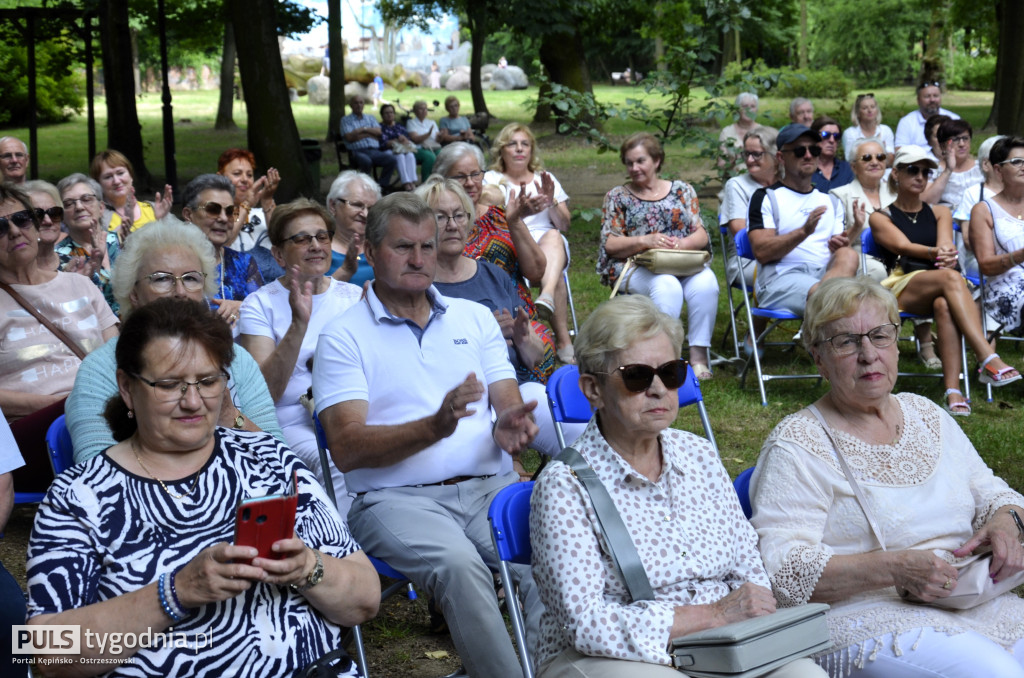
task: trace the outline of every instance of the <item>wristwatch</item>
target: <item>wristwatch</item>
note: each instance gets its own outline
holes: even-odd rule
[[[316,560],[314,567],[311,572],[307,575],[305,583],[302,586],[293,584],[289,586],[295,591],[300,592],[307,591],[321,582],[324,577],[324,569],[322,555],[320,551],[316,549],[312,549]]]

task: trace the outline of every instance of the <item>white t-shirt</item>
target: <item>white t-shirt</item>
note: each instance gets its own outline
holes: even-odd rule
[[[955,213],[963,199],[964,194],[967,188],[975,186],[983,182],[984,176],[980,168],[975,163],[969,170],[962,172],[953,172],[949,177],[948,181],[939,201],[939,204],[946,205]]]
[[[275,404],[279,423],[284,428],[295,425],[309,425],[310,418],[306,410],[299,402],[299,397],[307,391],[312,382],[312,374],[307,367],[308,360],[313,356],[319,336],[325,326],[343,313],[358,301],[363,291],[360,287],[330,278],[330,285],[324,293],[314,295],[311,315],[292,374],[282,395]],[[240,334],[268,337],[279,343],[287,332],[292,318],[288,289],[283,286],[279,280],[275,280],[246,297],[240,308],[239,328]]]
[[[429,132],[430,133],[429,140],[436,142],[436,138],[438,133],[437,123],[427,117],[422,121],[412,115],[409,120],[405,125],[406,129],[409,133],[418,135]]]
[[[333,405],[354,400],[367,402],[367,426],[401,425],[436,413],[447,393],[463,382],[471,371],[484,386],[484,394],[473,407],[475,413],[459,420],[455,433],[390,466],[354,469],[345,473],[347,488],[352,492],[435,483],[459,475],[489,475],[503,472],[503,453],[491,437],[490,385],[505,378],[515,381],[515,371],[508,359],[506,342],[492,313],[483,305],[463,299],[443,297],[432,286],[427,293],[433,304],[432,315],[419,337],[406,319],[393,317],[379,301],[371,285],[364,299],[324,327],[314,357],[313,391],[318,413]]]
[[[927,151],[930,150],[930,145],[924,134],[926,119],[919,109],[911,112],[900,119],[896,130],[894,143],[896,147],[908,145],[918,145]],[[940,108],[938,113],[959,120],[960,116],[948,110]]]
[[[841,202],[815,189],[803,194],[778,183],[767,189],[759,189],[752,197],[748,214],[748,229],[752,231],[760,228],[775,229],[778,235],[785,235],[803,227],[810,213],[820,206],[828,208],[819,221],[813,234],[806,238],[796,247],[776,262],[772,262],[780,274],[800,264],[807,264],[818,267],[826,265],[830,256],[828,242],[831,237],[843,231],[845,215]],[[766,191],[773,191],[778,205],[778,222],[774,217],[772,204]]]
[[[867,136],[862,130],[860,126],[853,126],[846,129],[842,135],[842,143],[846,160],[851,163],[854,159],[854,152],[857,145],[863,141],[871,140],[880,143],[887,153],[895,153],[894,134],[891,128],[888,125],[878,124],[874,136]]]
[[[538,230],[547,230],[555,228],[550,215],[551,210],[555,209],[558,204],[568,201],[569,197],[553,174],[548,173],[554,185],[554,205],[536,214],[523,218],[523,222],[531,231]],[[507,203],[510,189],[515,187],[518,195],[519,187],[514,185],[500,172],[496,170],[488,170],[484,176],[484,184],[498,186],[502,191],[506,205]],[[539,192],[539,185],[541,178],[540,174],[534,173],[534,179],[526,185],[526,196],[536,196]]]
[[[746,222],[748,214],[749,203],[754,193],[763,186],[748,173],[744,173],[727,180],[724,189],[724,198],[720,207],[719,220],[719,225],[723,226],[735,219],[742,219]]]

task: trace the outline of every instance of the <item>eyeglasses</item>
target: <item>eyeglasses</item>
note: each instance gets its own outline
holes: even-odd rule
[[[364,203],[356,201],[349,200],[342,198],[337,198],[338,201],[347,205],[357,212],[357,213],[366,210],[367,212],[370,206]]]
[[[751,151],[744,151],[743,153],[744,157],[752,160],[757,161],[761,159],[765,154],[763,151],[759,152]]]
[[[65,210],[70,210],[75,208],[80,202],[83,207],[88,207],[97,201],[98,199],[94,194],[86,194],[76,198],[68,198],[63,200],[63,205]]]
[[[671,390],[678,389],[684,381],[687,371],[687,364],[685,360],[677,359],[655,367],[643,364],[632,364],[620,366],[614,370],[621,375],[624,386],[629,392],[640,393],[645,391],[652,385],[654,377],[658,377],[666,388]],[[610,372],[595,372],[599,374],[613,374]]]
[[[995,164],[998,165],[1003,165],[1007,164],[1012,165],[1015,169],[1019,169],[1024,168],[1024,158],[1020,157],[1017,157],[1005,160]]]
[[[146,279],[152,290],[159,293],[168,293],[174,288],[177,281],[180,281],[185,290],[191,292],[197,292],[202,290],[205,284],[206,274],[198,271],[190,271],[179,276],[175,276],[167,272],[157,272],[144,276],[141,280]]]
[[[469,174],[454,175],[449,178],[463,184],[469,181],[477,182],[482,177],[484,173],[480,171],[476,171]]]
[[[949,139],[948,141],[955,143],[970,143],[971,139],[970,135],[961,135]]]
[[[44,210],[41,208],[35,208],[34,212],[37,219],[41,222],[45,216],[49,216],[52,222],[57,222],[63,220],[64,210],[61,206],[55,206]]]
[[[900,168],[904,173],[911,177],[917,176],[920,173],[925,179],[929,179],[932,174],[932,168],[922,167],[918,165],[911,164],[902,166]]]
[[[871,154],[867,154],[860,156],[860,162],[869,162],[873,159],[878,161],[883,162],[887,160],[887,154],[883,153],[880,153],[873,156]]]
[[[835,354],[839,356],[847,356],[858,352],[862,347],[862,338],[866,337],[875,348],[887,348],[895,342],[898,336],[898,326],[893,323],[888,323],[872,329],[865,333],[842,333],[817,342],[815,344],[830,343]]]
[[[212,201],[198,207],[212,217],[219,217],[222,212],[224,213],[226,218],[230,219],[234,218],[236,211],[235,205],[224,206],[218,203]]]
[[[841,134],[838,132],[834,132],[820,131],[820,136],[824,141],[830,138],[836,141],[840,140]]]
[[[25,229],[36,226],[34,210],[22,210],[4,217],[0,217],[0,237],[7,236],[10,230],[12,224],[19,229]]]
[[[214,399],[223,395],[227,382],[228,376],[224,373],[204,377],[193,382],[181,379],[168,379],[153,381],[147,379],[139,374],[135,373],[131,375],[153,388],[156,399],[161,402],[176,402],[186,395],[189,386],[194,386],[199,396],[204,399]]]
[[[5,161],[9,161],[13,159],[23,160],[27,158],[27,154],[22,152],[11,152],[7,153],[0,154],[0,160]]]
[[[461,225],[467,222],[468,218],[468,214],[464,212],[458,212],[451,215],[447,215],[442,213],[436,213],[435,217],[439,226],[445,226],[449,223],[454,223],[457,225]]]
[[[782,152],[791,152],[797,159],[804,158],[808,151],[812,157],[819,157],[821,154],[821,148],[815,144],[811,146],[798,146],[791,149],[782,149]]]
[[[333,236],[333,232],[322,229],[313,235],[305,233],[300,233],[283,239],[284,244],[290,242],[300,247],[305,247],[309,245],[314,238],[320,244],[325,245],[331,242]]]

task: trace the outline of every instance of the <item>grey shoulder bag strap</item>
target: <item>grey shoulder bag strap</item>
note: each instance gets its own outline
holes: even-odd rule
[[[577,450],[570,446],[563,449],[557,460],[567,465],[589,494],[598,518],[598,526],[607,541],[612,557],[623,576],[628,590],[633,601],[654,600],[655,596],[635,546],[620,515],[603,483]]]

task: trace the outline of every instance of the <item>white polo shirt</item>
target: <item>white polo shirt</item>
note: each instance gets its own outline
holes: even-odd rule
[[[368,403],[367,425],[394,425],[410,422],[437,413],[446,394],[463,381],[471,371],[486,387],[482,399],[470,407],[476,413],[460,420],[453,434],[391,466],[357,469],[344,473],[348,490],[359,493],[381,488],[430,484],[461,475],[492,475],[503,471],[502,452],[492,437],[488,386],[503,379],[515,380],[515,372],[507,357],[507,347],[495,318],[485,306],[468,300],[442,297],[432,285],[427,292],[433,307],[430,319],[421,333],[415,331],[410,321],[390,315],[370,286],[365,298],[326,326],[319,339],[314,359],[313,388],[318,413],[337,403],[360,399]]]
[[[909,113],[900,119],[896,130],[894,143],[896,148],[907,145],[918,145],[931,155],[931,147],[925,136],[924,131],[926,120],[925,116],[918,109]],[[959,120],[960,116],[944,108],[940,108],[938,113]]]

